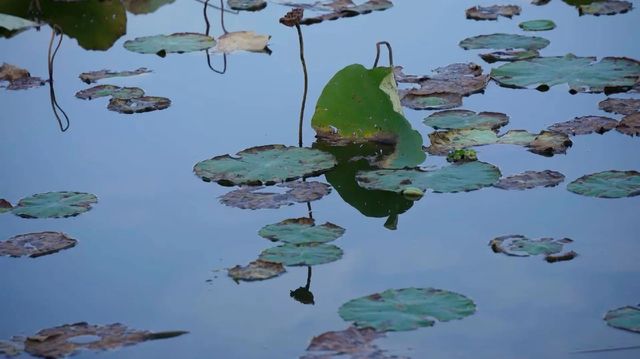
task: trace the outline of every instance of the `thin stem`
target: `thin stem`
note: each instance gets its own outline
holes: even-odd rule
[[[387,41],[383,41],[376,43],[376,55],[373,67],[374,68],[378,66],[379,59],[380,57],[380,48],[381,44],[386,46],[388,50],[389,61],[389,65],[392,69],[393,67],[393,54],[391,46]]]
[[[224,1],[222,0],[220,0],[220,10],[221,8],[220,14],[221,26],[224,33],[227,34],[228,32],[225,27],[224,20]]]
[[[630,346],[626,347],[619,347],[600,349],[584,350],[572,352],[571,354],[578,354],[593,353],[606,352],[617,351],[632,350],[636,350],[640,349],[640,346]]]
[[[236,15],[240,13],[239,12],[238,10],[233,10],[223,9],[223,11]],[[209,7],[216,9],[220,9],[220,7],[210,4],[208,4],[208,8]],[[207,1],[203,0],[196,0],[196,1],[204,4]]]
[[[298,141],[299,147],[303,147],[303,124],[306,101],[308,89],[308,76],[306,64],[304,56],[304,45],[302,33],[301,28],[299,24],[295,24],[296,29],[298,34],[300,51],[300,59],[302,66],[304,77],[304,90],[303,95],[300,112],[299,124]]]
[[[63,36],[61,29],[57,25],[53,25],[48,51],[48,67],[49,83],[50,95],[51,107],[59,125],[61,131],[64,132],[69,128],[70,124],[69,118],[64,110],[59,106],[55,96],[54,83],[54,68],[53,66],[55,57],[61,45],[62,40]],[[52,54],[53,43],[55,36],[58,31],[59,33],[59,40],[57,45],[55,49]],[[65,119],[66,125],[63,125],[63,122],[58,113],[58,109],[62,113]]]
[[[207,60],[207,64],[210,69],[215,72],[219,74],[223,74],[226,72],[227,66],[227,60],[226,53],[223,53],[223,69],[222,71],[214,69],[212,65],[211,64],[211,58],[210,54],[208,50],[205,50],[205,52]],[[205,0],[207,1],[204,1],[204,6],[203,13],[206,26],[205,33],[208,37],[209,36],[210,28],[210,22],[209,22],[207,10],[209,5],[209,0]]]
[[[306,202],[308,211],[308,217],[309,219],[313,219],[313,212],[310,202]]]
[[[210,30],[210,24],[207,13],[209,0],[207,0],[204,2],[203,13],[206,26],[205,31],[205,33],[208,37]]]
[[[312,272],[311,266],[307,266],[308,271],[307,275],[307,279],[305,287],[306,290],[309,290],[310,288]]]

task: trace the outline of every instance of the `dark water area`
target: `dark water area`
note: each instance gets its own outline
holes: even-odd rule
[[[48,86],[22,91],[0,90],[0,196],[13,202],[35,193],[66,190],[94,193],[100,199],[90,212],[67,219],[25,219],[9,214],[0,215],[0,241],[24,232],[63,231],[80,241],[75,248],[37,259],[0,257],[0,339],[30,335],[41,329],[81,321],[99,324],[121,322],[133,328],[156,330],[189,330],[189,335],[103,352],[81,351],[78,358],[296,358],[304,354],[311,337],[350,326],[336,312],[348,300],[392,288],[435,287],[467,295],[477,306],[477,312],[466,318],[408,332],[389,333],[375,343],[393,355],[422,358],[638,358],[639,350],[574,355],[573,351],[640,345],[640,335],[611,328],[601,319],[609,309],[640,303],[640,197],[605,199],[580,196],[566,190],[566,184],[584,175],[607,170],[640,170],[640,140],[614,131],[575,137],[567,154],[544,158],[517,146],[495,145],[476,147],[479,159],[497,166],[505,176],[529,170],[556,170],[567,177],[558,187],[509,192],[491,187],[476,191],[450,194],[428,193],[420,201],[393,204],[399,213],[396,231],[385,228],[387,214],[349,204],[368,201],[356,193],[342,196],[334,189],[330,195],[311,204],[316,223],[333,222],[347,230],[335,243],[344,251],[343,259],[314,267],[310,286],[316,304],[306,306],[292,299],[289,292],[306,284],[307,267],[287,267],[287,274],[266,281],[236,284],[223,269],[250,262],[273,244],[256,234],[262,226],[307,215],[307,204],[252,211],[223,206],[217,198],[231,189],[202,181],[191,172],[197,161],[255,146],[271,144],[297,145],[298,115],[303,86],[296,31],[277,22],[289,8],[270,1],[265,10],[224,15],[228,31],[250,30],[270,35],[271,55],[242,52],[227,55],[228,67],[224,76],[210,71],[204,51],[160,56],[133,53],[123,48],[124,41],[137,37],[178,32],[204,32],[203,4],[192,0],[178,0],[147,14],[126,13],[126,33],[106,50],[87,50],[66,35],[55,60],[55,97],[70,119],[69,130],[61,132],[51,110]],[[628,13],[611,16],[579,16],[576,8],[557,0],[542,7],[515,0],[523,9],[521,16],[490,21],[466,20],[464,9],[492,1],[396,0],[390,10],[303,27],[309,86],[303,145],[317,147],[309,121],[323,87],[337,71],[354,62],[370,67],[375,57],[375,43],[384,39],[393,45],[394,63],[412,74],[428,74],[432,69],[458,62],[476,62],[487,72],[497,65],[482,62],[476,50],[463,50],[457,43],[467,37],[498,32],[528,34],[517,28],[520,21],[545,18],[556,22],[556,30],[532,34],[552,41],[541,55],[618,56],[640,59],[640,2]],[[565,84],[546,91],[505,89],[492,81],[483,93],[464,98],[464,110],[504,112],[511,117],[506,129],[524,129],[536,133],[552,124],[588,114],[622,118],[597,109],[606,94],[570,94]],[[128,115],[107,111],[105,98],[84,102],[73,95],[88,86],[77,78],[80,73],[99,69],[130,70],[145,66],[154,72],[145,75],[101,80],[101,84],[141,87],[150,95],[169,97],[173,103],[167,110]],[[506,234],[574,239],[568,248],[580,254],[573,261],[549,264],[539,257],[517,258],[492,253],[488,241]],[[27,68],[32,76],[47,77],[47,58],[51,29],[47,25],[0,40],[0,61]],[[425,140],[432,129],[421,122],[430,112],[405,109],[406,117]],[[210,8],[211,35],[222,35],[218,11]],[[428,155],[422,167],[446,166],[445,158]],[[212,54],[211,63],[219,69],[224,59]],[[638,94],[618,94],[613,97],[638,98]],[[332,182],[330,173],[315,180]]]

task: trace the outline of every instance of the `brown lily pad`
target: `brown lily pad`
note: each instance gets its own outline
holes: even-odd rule
[[[409,89],[405,94],[416,95],[426,95],[448,93],[457,94],[462,96],[466,96],[483,91],[487,85],[489,79],[489,75],[483,75],[482,67],[474,63],[456,63],[447,66],[435,69],[432,76],[412,76],[403,74],[401,68],[395,72],[397,82],[418,83],[420,88]]]
[[[287,206],[299,203],[314,201],[319,199],[325,196],[331,192],[331,187],[323,183],[311,181],[307,182],[291,182],[278,185],[274,188],[281,189],[287,189],[285,193],[271,192],[258,192],[266,187],[247,186],[230,192],[220,197],[220,202],[228,206],[244,209],[276,209],[283,206]]]
[[[564,154],[568,148],[572,146],[572,141],[565,134],[552,131],[543,131],[537,135],[535,139],[527,145],[530,152],[546,156],[552,156],[556,154]]]
[[[624,134],[631,136],[640,136],[640,112],[639,112],[626,116],[625,116],[615,129]]]
[[[332,358],[344,355],[349,355],[353,358],[362,358],[391,359],[392,357],[385,355],[384,351],[372,343],[376,339],[384,337],[386,335],[371,328],[360,328],[350,327],[341,331],[329,331],[313,338],[307,349],[308,354],[300,359],[311,359]]]
[[[406,107],[416,110],[442,110],[455,108],[463,105],[461,95],[452,93],[433,93],[426,95],[420,95],[400,92],[400,94],[405,96],[401,96],[401,104]]]
[[[468,19],[481,20],[497,20],[499,16],[510,18],[516,15],[519,15],[521,11],[521,7],[516,5],[494,5],[490,6],[475,6],[466,10],[465,12]]]
[[[599,108],[604,111],[607,112],[625,115],[630,115],[637,112],[640,112],[640,99],[626,99],[612,98],[608,98],[599,103]]]
[[[147,68],[142,67],[135,70],[119,71],[111,71],[106,69],[95,71],[82,73],[78,76],[82,81],[88,84],[94,83],[102,79],[108,78],[119,77],[125,77],[134,76],[146,73],[149,73],[153,71],[147,69]]]
[[[577,117],[572,120],[552,125],[548,127],[548,130],[563,133],[572,136],[590,134],[594,132],[600,134],[607,132],[614,128],[618,125],[618,121],[610,118],[598,116],[584,116],[582,117]]]
[[[34,258],[55,253],[62,250],[72,248],[77,244],[77,240],[71,238],[63,233],[46,231],[48,232],[29,233],[15,236],[5,241],[0,241],[0,256],[20,257],[27,256]]]
[[[91,100],[97,98],[110,96],[114,98],[126,100],[126,99],[130,99],[139,98],[144,96],[144,90],[136,87],[122,87],[111,85],[98,85],[78,92],[74,95],[78,98],[86,100]]]
[[[278,276],[286,272],[284,266],[280,263],[270,262],[258,259],[258,260],[252,262],[245,266],[238,265],[232,268],[228,269],[228,276],[232,278],[235,282],[242,281],[257,281],[270,279]]]
[[[11,64],[3,63],[0,67],[0,82],[8,82],[7,89],[10,90],[23,90],[31,88],[38,87],[45,85],[46,81],[38,77],[32,77],[29,72],[25,69],[20,68]]]
[[[626,1],[608,0],[602,1],[595,1],[588,4],[583,4],[578,6],[578,8],[580,15],[593,15],[597,16],[604,15],[614,15],[628,12],[633,6],[631,2]]]
[[[144,96],[142,97],[126,99],[112,98],[109,103],[107,108],[112,111],[118,112],[124,114],[128,114],[148,112],[159,110],[163,110],[167,108],[171,105],[171,100],[164,97]]]
[[[526,171],[523,173],[503,178],[493,185],[495,187],[507,190],[521,190],[530,189],[538,187],[554,187],[564,181],[565,177],[563,174],[555,171],[547,170],[542,171]]]
[[[0,199],[0,214],[3,213],[10,211],[13,207],[11,204],[11,203],[4,199]]]
[[[334,0],[330,2],[321,4],[323,10],[330,10],[328,13],[316,16],[303,18],[299,23],[303,25],[310,25],[319,23],[324,21],[357,16],[370,13],[374,11],[382,11],[393,7],[393,3],[388,0],[369,0],[361,4],[357,5],[351,0]],[[307,9],[314,10],[320,9],[316,6]],[[298,4],[289,4],[291,3],[285,5],[298,7]]]
[[[0,340],[0,356],[3,355],[8,358],[9,358],[20,355],[22,353],[22,349],[17,345],[14,343],[8,341],[4,341]]]

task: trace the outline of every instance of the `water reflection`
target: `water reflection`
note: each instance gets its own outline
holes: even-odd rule
[[[205,49],[206,58],[208,67],[213,71],[219,74],[225,74],[227,67],[227,54],[223,53],[223,70],[217,70],[211,66],[211,56],[209,51]],[[202,3],[204,4],[203,13],[205,24],[205,35],[210,36],[210,24],[207,13],[209,5],[209,0],[207,0]],[[221,27],[225,34],[228,33],[225,27],[224,22],[224,5],[223,0],[220,0],[220,7],[214,7],[220,10],[220,21]]]
[[[297,301],[301,303],[306,305],[310,304],[313,305],[315,304],[314,300],[314,296],[310,289],[312,270],[311,266],[307,266],[307,278],[306,283],[304,287],[300,287],[294,290],[290,291],[290,296]]]
[[[58,103],[56,98],[54,86],[54,63],[55,57],[61,45],[63,36],[61,29],[58,28],[57,25],[53,25],[48,51],[48,78],[51,106],[52,110],[62,132],[65,132],[70,127],[70,121],[68,116]],[[54,51],[52,51],[54,42],[56,36],[60,37]],[[64,118],[64,121],[60,116],[60,112]]]

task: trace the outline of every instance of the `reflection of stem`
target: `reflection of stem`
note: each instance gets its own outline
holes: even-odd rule
[[[376,55],[374,63],[373,68],[377,67],[378,65],[380,54],[380,48],[381,44],[386,46],[388,50],[389,60],[390,67],[393,68],[393,55],[391,45],[386,41],[382,41],[377,43],[376,44]]]
[[[70,124],[69,118],[63,109],[59,106],[55,95],[53,74],[54,70],[53,66],[55,57],[61,45],[62,40],[63,36],[61,28],[56,25],[53,25],[51,37],[48,50],[48,66],[49,82],[50,94],[51,106],[54,114],[58,122],[61,131],[64,132],[69,128]],[[55,49],[52,54],[53,43],[55,36],[58,31],[60,37],[57,45]],[[65,119],[66,125],[63,125],[63,122],[58,113],[58,109],[62,113]]]
[[[313,213],[312,208],[310,202],[307,202],[308,215],[309,219],[313,219]]]
[[[311,266],[307,266],[308,270],[307,277],[306,286],[305,284],[305,289],[308,290],[310,289],[311,279],[312,274],[312,270]]]
[[[221,26],[224,33],[227,34],[228,32],[225,27],[224,20],[224,4],[223,0],[220,0],[220,10],[221,8],[220,14]]]
[[[299,147],[303,147],[303,137],[302,139],[303,125],[304,113],[308,88],[308,77],[306,64],[304,56],[304,45],[303,38],[300,26],[297,22],[295,25],[298,34],[300,51],[300,60],[302,65],[304,76],[304,90],[300,112],[299,125],[298,141]]]
[[[235,10],[221,9],[225,12],[230,13],[235,15],[239,14],[239,10]],[[214,5],[208,4],[209,5],[204,5],[210,7],[211,7],[215,9],[219,9],[221,8]],[[196,0],[196,1],[201,3],[205,4],[209,1],[200,0]]]
[[[223,69],[222,71],[214,69],[211,64],[211,57],[209,51],[205,50],[207,60],[207,64],[210,69],[215,72],[219,74],[225,74],[227,67],[227,60],[226,53],[223,53]],[[206,26],[205,33],[209,37],[210,28],[210,24],[207,12],[209,0],[205,0],[204,3],[204,7],[203,12]],[[222,22],[224,18],[223,13],[224,9],[222,6],[221,10],[221,14]],[[224,23],[222,26],[226,34],[226,31],[224,28]]]

